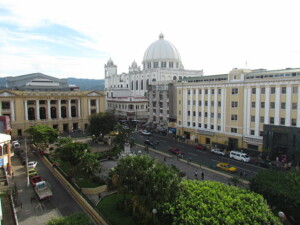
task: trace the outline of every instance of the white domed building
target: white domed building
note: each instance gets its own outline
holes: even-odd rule
[[[187,77],[202,76],[203,74],[203,70],[185,70],[181,60],[179,52],[173,44],[164,39],[164,35],[160,33],[159,39],[151,44],[144,53],[144,57],[142,63],[143,69],[134,61],[129,68],[129,72],[127,73],[117,74],[117,67],[110,58],[105,66],[105,82],[106,106],[108,111],[113,111],[118,116],[123,119],[128,119],[148,121],[152,121],[152,104],[149,104],[148,88],[152,86],[151,91],[153,87],[159,85],[166,85],[177,82],[176,81]],[[166,119],[169,110],[165,107],[164,119]],[[151,114],[149,118],[149,113]]]

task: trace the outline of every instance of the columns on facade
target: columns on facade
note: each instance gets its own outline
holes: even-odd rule
[[[286,95],[286,108],[285,123],[286,126],[291,126],[291,111],[292,105],[291,107],[292,92],[292,88],[291,86],[287,86]]]
[[[265,124],[269,124],[270,122],[270,113],[269,115],[270,111],[270,87],[266,87],[265,90],[265,115],[264,115],[265,117],[264,122]]]
[[[78,104],[77,102],[78,106],[77,109],[78,107],[78,117],[81,117],[81,102],[79,98],[78,100]]]
[[[217,124],[218,116],[218,89],[216,89],[218,88],[214,89],[214,94],[215,92],[214,97],[214,119],[213,117],[214,121],[214,130],[218,130],[218,122]]]
[[[99,113],[99,99],[96,99],[96,112]]]
[[[28,100],[24,100],[24,108],[25,116],[25,120],[28,120],[28,109],[27,106],[28,108],[27,101]]]
[[[88,115],[90,115],[91,114],[90,109],[91,105],[90,104],[90,99],[88,99]]]
[[[59,98],[58,103],[58,114],[59,114],[58,118],[61,119],[62,118],[61,115],[61,101]]]
[[[280,118],[280,108],[281,104],[280,97],[280,91],[281,91],[279,86],[276,87],[275,102],[275,119],[274,123],[275,125],[279,125],[280,124],[280,120],[279,122],[280,119],[279,116]]]
[[[10,103],[11,117],[11,121],[15,121],[15,113],[14,100],[11,100]]]
[[[35,119],[40,120],[40,115],[39,104],[39,100],[36,100],[36,114],[37,118]]]
[[[256,101],[255,114],[255,136],[260,136],[260,126],[259,128],[260,122],[260,96],[261,90],[259,86],[257,89],[256,87],[256,98],[255,103]]]
[[[226,131],[226,119],[225,121],[226,115],[226,92],[225,90],[227,89],[223,88],[221,90],[221,100],[222,98],[221,103],[221,131],[224,132]]]
[[[67,117],[71,118],[71,99],[69,99],[68,102],[68,114],[69,116]]]
[[[48,116],[48,120],[52,119],[51,118],[51,111],[50,100],[47,100],[47,106]]]

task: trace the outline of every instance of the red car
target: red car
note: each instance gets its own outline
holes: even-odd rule
[[[183,152],[180,150],[176,148],[172,148],[168,149],[168,151],[176,155],[183,155]]]
[[[195,148],[199,150],[206,150],[207,148],[205,146],[198,144],[194,146],[196,147]]]

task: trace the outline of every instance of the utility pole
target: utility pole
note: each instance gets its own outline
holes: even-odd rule
[[[29,184],[29,179],[28,164],[28,157],[27,148],[27,144],[26,135],[25,137],[25,161],[26,175],[26,183],[28,188]]]

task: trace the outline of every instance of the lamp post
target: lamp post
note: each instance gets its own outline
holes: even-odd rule
[[[157,209],[155,208],[152,209],[153,220],[153,224],[155,225],[156,223],[156,218],[155,217],[157,213]]]

